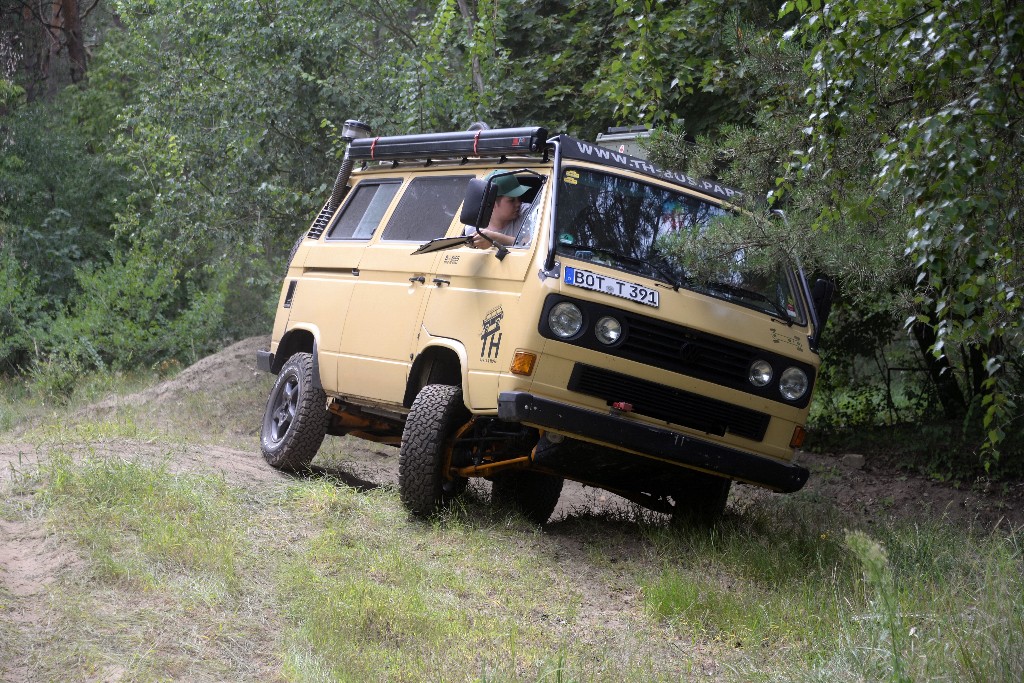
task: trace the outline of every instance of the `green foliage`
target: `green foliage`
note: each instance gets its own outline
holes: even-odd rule
[[[17,359],[26,357],[38,340],[44,337],[48,319],[43,300],[38,295],[38,278],[17,259],[4,238],[4,225],[0,222],[0,281],[3,285],[0,289],[0,367],[8,371],[16,369],[14,363]]]
[[[588,82],[587,89],[613,105],[612,114],[615,122],[663,127],[685,121],[689,134],[715,129],[724,123],[748,122],[766,99],[774,99],[779,93],[773,90],[774,77],[762,78],[751,70],[750,53],[765,49],[764,32],[776,23],[774,3],[752,0],[728,4],[714,0],[680,4],[645,1],[640,3],[616,0],[613,17],[607,20],[612,37],[611,44],[604,50],[593,79]]]
[[[60,321],[57,332],[64,337],[64,348],[100,349],[99,357],[114,368],[130,368],[170,357],[181,357],[196,360],[211,349],[194,341],[214,339],[221,325],[226,287],[197,291],[189,280],[185,280],[172,262],[163,261],[141,246],[125,254],[115,253],[111,264],[98,270],[80,270],[78,274],[83,292],[72,308],[68,316]],[[231,272],[222,272],[221,283],[230,281]]]
[[[0,78],[0,114],[19,105],[23,102],[25,95],[24,89],[11,81],[4,78]]]
[[[989,465],[1016,451],[1024,435],[1019,415],[1024,383],[1021,294],[1021,140],[1018,133],[1022,9],[1004,0],[792,2],[782,7],[760,0],[675,3],[584,0],[471,0],[356,2],[342,8],[325,0],[163,3],[119,0],[88,14],[88,28],[97,35],[87,85],[58,92],[26,77],[29,54],[0,84],[0,270],[7,285],[0,294],[0,368],[31,370],[50,394],[60,394],[67,373],[192,357],[222,341],[267,331],[287,249],[321,206],[343,150],[336,130],[347,117],[366,121],[380,134],[462,129],[477,119],[495,126],[536,124],[590,138],[610,123],[656,125],[651,151],[656,163],[744,188],[754,211],[745,219],[722,222],[697,240],[673,247],[697,272],[738,251],[764,271],[795,258],[807,269],[838,280],[844,301],[819,388],[836,426],[859,423],[884,411],[886,420],[917,419],[939,404],[946,418],[963,422],[962,435]],[[899,320],[906,320],[923,356],[899,343]],[[913,366],[929,372],[906,373],[899,386],[889,381],[890,368]],[[786,212],[788,222],[764,220],[761,201]]]
[[[906,253],[918,271],[914,290],[917,312],[907,323],[932,327],[931,353],[948,362],[957,347],[969,349],[961,367],[964,381],[983,404],[986,458],[995,459],[1010,430],[1022,431],[1017,401],[1024,384],[1021,305],[1022,193],[1024,149],[1018,133],[1022,77],[1016,66],[1024,52],[1023,9],[1015,3],[968,0],[940,4],[916,1],[875,3],[848,0],[823,7],[790,1],[782,13],[802,13],[790,37],[810,45],[807,136],[815,151],[796,161],[796,173],[808,175],[832,168],[844,154],[850,140],[864,139],[863,129],[873,131],[864,150],[874,155],[872,182],[879,194],[902,205],[901,215],[906,224]]]

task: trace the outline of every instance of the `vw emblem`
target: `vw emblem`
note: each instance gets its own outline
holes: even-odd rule
[[[684,364],[691,364],[695,362],[699,356],[700,350],[698,346],[689,342],[684,341],[679,348],[679,359]]]

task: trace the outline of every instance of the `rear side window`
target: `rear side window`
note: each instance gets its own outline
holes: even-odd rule
[[[369,239],[372,235],[401,185],[399,181],[391,182],[362,182],[354,188],[351,195],[328,234],[328,239],[334,240],[345,239]]]
[[[475,176],[460,176],[426,177],[413,179],[405,191],[382,236],[383,240],[421,242],[444,236],[448,230],[464,197],[469,180]]]

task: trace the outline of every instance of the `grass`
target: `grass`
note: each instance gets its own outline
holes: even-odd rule
[[[37,465],[20,463],[5,480],[1,520],[45,527],[47,552],[63,549],[51,571],[53,581],[28,598],[0,589],[0,616],[30,608],[37,616],[24,622],[0,617],[0,660],[17,663],[27,680],[436,681],[538,682],[727,680],[732,681],[1021,681],[1024,676],[1024,565],[1019,530],[972,536],[939,520],[885,521],[849,529],[830,502],[808,494],[762,497],[736,509],[715,529],[671,529],[659,516],[635,510],[572,517],[541,530],[490,506],[473,488],[466,500],[431,522],[409,519],[391,487],[360,491],[323,476],[237,484],[213,470],[173,471],[181,443],[247,442],[263,403],[238,387],[224,394],[188,397],[169,418],[128,406],[112,415],[41,421],[32,433],[47,456]],[[329,440],[323,459],[342,458],[346,440]],[[123,446],[119,454],[92,446],[112,438]],[[145,441],[147,458],[132,453]]]
[[[708,670],[725,679],[814,681],[1019,680],[1024,670],[1024,588],[1020,542],[1015,534],[967,538],[943,526],[882,526],[877,534],[835,531],[817,501],[789,498],[755,507],[714,530],[674,530],[645,521],[591,520],[554,537],[472,502],[429,524],[408,519],[392,490],[356,491],[323,479],[298,480],[254,495],[211,475],[171,475],[165,467],[118,460],[73,460],[57,454],[38,473],[42,504],[53,527],[74,541],[88,570],[54,589],[62,642],[37,662],[41,672],[58,671],[71,656],[86,671],[99,671],[116,660],[131,681],[202,673],[249,681],[269,674],[286,681],[447,680],[514,681],[678,680]],[[615,615],[630,622],[628,629],[615,628],[594,615],[595,592],[610,591],[623,585],[643,595],[636,609]],[[595,562],[582,574],[565,565],[561,542],[580,544],[574,562],[626,548],[640,550],[613,563]],[[231,649],[254,639],[263,658],[257,664]],[[154,647],[159,632],[173,636]]]

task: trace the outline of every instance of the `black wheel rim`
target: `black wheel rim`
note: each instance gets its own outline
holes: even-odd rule
[[[280,387],[275,397],[274,403],[268,415],[267,424],[271,440],[276,443],[281,441],[294,421],[298,406],[299,384],[297,376],[292,375],[287,377]]]

